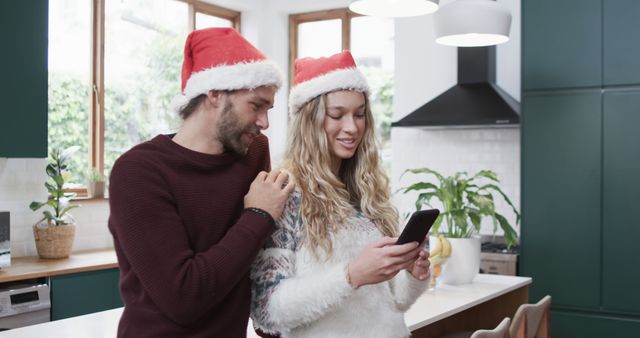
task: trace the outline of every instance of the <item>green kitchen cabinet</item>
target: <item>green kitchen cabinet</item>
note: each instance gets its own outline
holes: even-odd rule
[[[606,337],[625,338],[637,338],[640,331],[640,319],[636,318],[627,318],[601,314],[577,313],[568,311],[551,310],[551,322],[550,324],[552,332],[551,337],[572,338],[602,338]]]
[[[43,158],[47,157],[47,114],[48,110],[47,89],[48,0],[29,1],[27,6],[23,0],[3,0],[0,11],[0,34],[3,51],[0,55],[0,73],[2,77],[0,84],[0,101],[3,105],[0,109],[0,157],[14,157]]]
[[[640,68],[637,61],[640,60],[640,44],[636,42],[640,34],[640,21],[638,17],[640,13],[640,1],[636,0],[603,0],[603,21],[604,47],[603,51],[604,85],[619,85],[640,84]]]
[[[632,40],[640,34],[640,2],[633,0],[522,0],[523,95],[521,129],[522,191],[522,212],[520,274],[533,277],[529,300],[535,302],[547,293],[552,295],[551,337],[637,337],[640,330],[640,294],[637,289],[640,271],[637,267],[637,240],[640,236],[640,222],[637,213],[640,189],[640,132],[640,88],[639,45]]]
[[[56,320],[107,310],[123,306],[118,287],[119,279],[119,269],[106,269],[51,277],[50,283],[52,308],[51,309],[51,319]]]
[[[603,276],[603,308],[609,311],[640,314],[640,293],[637,289],[640,278],[640,269],[638,269],[637,244],[640,234],[640,222],[638,215],[640,184],[640,134],[638,130],[640,123],[640,91],[608,91],[604,93],[603,112],[603,229]]]
[[[600,86],[602,82],[602,24],[601,0],[522,0],[522,56],[523,90]]]
[[[588,309],[599,307],[600,276],[601,162],[601,93],[597,90],[575,92],[562,92],[547,94],[526,94],[523,99],[522,132],[522,210],[520,275],[532,276],[534,281],[530,288],[530,299],[537,301],[547,294],[552,294],[554,306]]]

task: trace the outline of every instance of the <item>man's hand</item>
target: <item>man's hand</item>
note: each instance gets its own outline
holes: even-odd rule
[[[285,171],[279,170],[274,170],[269,173],[262,171],[258,174],[252,183],[248,192],[244,198],[244,208],[253,207],[261,209],[269,213],[276,221],[281,215],[285,204],[290,194],[295,189],[295,184],[289,179],[289,175]]]

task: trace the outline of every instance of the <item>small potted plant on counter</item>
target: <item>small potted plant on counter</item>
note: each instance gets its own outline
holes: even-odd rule
[[[79,205],[70,205],[70,201],[76,194],[65,191],[69,174],[67,170],[67,161],[80,147],[74,146],[63,150],[54,150],[51,154],[50,160],[46,167],[46,173],[48,178],[44,185],[47,189],[50,198],[44,202],[32,202],[29,206],[31,210],[36,211],[43,207],[48,207],[52,210],[44,210],[42,219],[37,222],[33,227],[34,234],[38,255],[42,258],[53,259],[69,257],[71,251],[75,235],[76,226],[75,221],[69,212],[71,209],[79,207]]]
[[[87,194],[89,198],[100,198],[104,197],[105,183],[105,176],[96,168],[91,168],[87,173]]]
[[[418,196],[415,202],[415,206],[418,211],[424,206],[432,207],[431,203],[432,199],[440,200],[442,207],[442,211],[433,226],[431,231],[435,236],[430,237],[430,247],[440,247],[443,236],[451,245],[447,262],[442,271],[441,281],[450,284],[463,284],[471,282],[479,270],[481,245],[479,234],[482,219],[488,216],[493,222],[493,233],[497,231],[498,226],[503,230],[506,243],[508,247],[517,243],[517,234],[513,227],[506,217],[496,211],[495,204],[495,195],[500,195],[511,208],[515,216],[515,223],[519,225],[520,215],[510,200],[498,185],[499,181],[496,174],[489,170],[482,170],[469,177],[466,172],[458,172],[448,177],[428,168],[407,169],[400,178],[407,173],[428,175],[436,178],[437,184],[430,181],[420,181],[400,189],[403,193],[418,192]]]

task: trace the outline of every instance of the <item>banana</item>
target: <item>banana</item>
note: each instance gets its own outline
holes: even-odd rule
[[[435,267],[436,266],[438,266],[445,262],[447,258],[443,257],[442,255],[438,254],[439,255],[431,256],[429,258],[430,264]]]
[[[442,269],[441,265],[434,265],[432,271],[432,278],[438,278],[441,273]]]
[[[451,244],[447,238],[442,235],[439,235],[440,243],[441,241],[442,251],[442,256],[444,257],[448,257],[451,255],[452,249]]]
[[[430,258],[440,254],[442,250],[442,247],[441,242],[438,238],[438,241],[435,241],[434,246],[430,251],[429,258],[430,256]]]

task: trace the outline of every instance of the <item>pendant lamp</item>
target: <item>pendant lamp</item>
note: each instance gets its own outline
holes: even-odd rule
[[[509,41],[509,33],[512,19],[509,10],[495,1],[487,0],[458,0],[442,6],[434,15],[434,20],[436,39],[437,43],[450,46],[465,47],[472,47],[496,45]]]
[[[435,12],[438,8],[438,4],[439,0],[359,0],[353,2],[349,5],[349,9],[356,13],[369,16],[388,17],[403,17],[416,16],[428,14]]]

